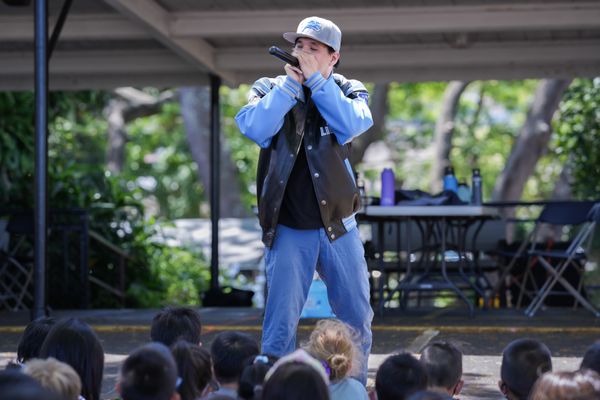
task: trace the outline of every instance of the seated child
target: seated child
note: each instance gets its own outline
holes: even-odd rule
[[[427,389],[427,375],[423,366],[415,357],[408,353],[401,353],[387,358],[379,368],[376,375],[376,390],[378,400],[405,400],[414,393]]]
[[[172,355],[168,348],[162,344],[157,342],[153,342],[144,345],[136,349],[126,358],[122,366],[119,380],[116,388],[123,400],[179,400],[180,397],[176,390],[178,377],[176,364]]]
[[[166,307],[159,312],[153,319],[152,323],[150,336],[152,341],[162,343],[167,346],[172,346],[177,340],[184,340],[197,345],[201,345],[200,339],[201,335],[201,321],[200,316],[197,310],[187,307]]]
[[[594,371],[588,369],[586,370],[571,372],[549,372],[540,377],[536,382],[531,392],[530,400],[596,400],[600,399],[600,376]]]
[[[506,398],[510,400],[527,400],[531,390],[538,377],[544,373],[552,370],[551,353],[547,346],[537,340],[529,339],[518,339],[509,343],[504,350],[502,359],[501,370],[501,379],[499,382],[499,388]]]
[[[213,378],[211,357],[209,351],[196,344],[193,344],[184,340],[180,340],[171,346],[171,351],[176,363],[178,372],[178,376],[181,380],[177,390],[182,400],[196,400],[201,397],[206,395],[210,389],[210,383]]]
[[[423,365],[426,371],[428,378],[428,388],[429,390],[446,394],[452,397],[458,395],[462,388],[464,383],[462,379],[462,353],[457,347],[450,343],[446,342],[433,342],[426,347],[421,354],[420,361]]]
[[[51,357],[47,359],[33,359],[27,362],[23,368],[23,372],[32,377],[45,388],[54,393],[64,400],[78,400],[81,390],[81,381],[77,373],[72,367]]]
[[[266,376],[262,394],[262,400],[330,400],[328,385],[329,381],[325,369],[321,363],[309,355],[306,351],[299,349],[292,353],[279,359],[269,371]]]
[[[332,400],[342,400],[346,399],[367,400],[368,398],[366,389],[362,384],[351,376],[359,371],[361,362],[359,352],[351,334],[351,328],[339,320],[330,319],[319,321],[311,334],[308,343],[303,347],[310,355],[322,362],[329,376],[330,383],[329,388]]]
[[[244,363],[249,357],[253,357],[259,354],[259,348],[257,342],[247,334],[231,331],[220,333],[214,340],[211,346],[211,354],[213,365],[214,375],[219,384],[220,388],[209,396],[220,395],[225,395],[237,400],[238,385],[239,379],[244,367]]]

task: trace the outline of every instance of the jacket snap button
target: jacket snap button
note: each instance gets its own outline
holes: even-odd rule
[[[290,157],[292,157],[293,159],[294,155],[293,153],[292,153],[290,153]]]
[[[313,146],[312,145],[308,145],[307,148],[308,150],[312,150]]]
[[[332,231],[332,227],[329,227],[327,228],[330,233]]]
[[[319,176],[319,173],[314,173],[314,177],[317,178],[319,178],[320,174]]]
[[[330,238],[331,236],[331,239],[335,239],[335,234],[331,234]]]
[[[328,204],[327,203],[326,200],[321,200],[321,204],[324,205]]]

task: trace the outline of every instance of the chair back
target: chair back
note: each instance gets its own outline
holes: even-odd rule
[[[538,218],[538,222],[554,225],[579,225],[590,220],[590,213],[596,204],[594,201],[584,201],[580,202],[562,202],[550,203],[545,206]]]

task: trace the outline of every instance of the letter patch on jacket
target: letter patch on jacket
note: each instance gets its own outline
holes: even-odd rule
[[[368,92],[358,92],[357,94],[357,98],[361,99],[366,103],[368,104],[369,95]]]
[[[321,136],[331,135],[331,131],[329,127],[329,126],[325,125],[327,126],[320,127],[320,132]]]

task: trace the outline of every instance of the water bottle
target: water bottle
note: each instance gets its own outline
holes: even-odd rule
[[[466,182],[463,181],[458,184],[457,195],[460,200],[464,203],[469,203],[471,199],[471,191],[469,187]]]
[[[385,168],[381,174],[382,185],[381,194],[381,200],[380,204],[383,206],[393,206],[395,203],[395,191],[394,182],[395,180],[393,171],[389,168]]]
[[[472,188],[471,203],[475,205],[482,205],[482,180],[479,168],[472,169]]]
[[[454,174],[454,170],[452,166],[447,166],[444,171],[443,186],[443,190],[446,191],[452,191],[456,193],[458,189],[458,182]]]

